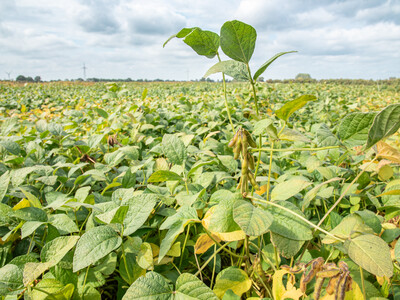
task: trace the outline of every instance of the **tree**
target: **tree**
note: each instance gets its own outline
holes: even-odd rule
[[[35,82],[41,82],[41,77],[40,76],[36,76],[34,79]]]
[[[308,80],[312,79],[310,74],[306,73],[300,73],[294,78],[297,80]]]
[[[27,81],[26,80],[26,77],[22,75],[20,75],[16,77],[16,81],[23,82]]]

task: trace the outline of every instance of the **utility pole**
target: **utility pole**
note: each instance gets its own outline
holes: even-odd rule
[[[85,78],[83,78],[86,82],[86,72],[87,66],[86,68],[85,64],[84,62],[82,69],[83,69],[83,77]]]
[[[11,80],[10,77],[11,72],[5,72],[8,76],[8,77],[9,82]]]

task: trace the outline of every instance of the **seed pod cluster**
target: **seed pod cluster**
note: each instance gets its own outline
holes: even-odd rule
[[[248,150],[248,147],[256,148],[257,145],[247,130],[240,128],[236,133],[232,139],[229,143],[228,146],[233,148],[234,159],[242,158],[241,169],[242,175],[239,182],[238,189],[240,188],[241,192],[245,197],[248,191],[248,182],[250,182],[255,189],[259,190],[259,187],[251,170],[254,170],[255,167],[254,158]]]

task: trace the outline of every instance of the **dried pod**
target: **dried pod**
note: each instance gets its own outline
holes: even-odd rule
[[[310,264],[311,266],[310,270],[307,274],[305,273],[302,274],[300,285],[300,288],[303,293],[305,293],[307,285],[320,270],[321,270],[324,263],[324,259],[321,257],[319,257],[309,262],[306,266],[307,268]]]
[[[314,300],[319,300],[322,288],[325,278],[321,277],[318,277],[316,280],[314,290]]]
[[[341,278],[338,284],[335,296],[335,300],[343,300],[345,299],[345,295],[348,284],[348,281],[350,276],[350,272],[348,271],[346,271],[340,276]]]
[[[336,287],[340,278],[340,274],[338,274],[330,279],[326,288],[326,292],[330,295],[334,294],[336,289]]]

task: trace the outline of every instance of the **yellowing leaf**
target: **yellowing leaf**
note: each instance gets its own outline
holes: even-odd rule
[[[252,283],[247,274],[242,270],[235,267],[228,267],[220,272],[217,276],[215,285],[213,290],[216,295],[221,299],[224,295],[227,290],[231,289],[236,295],[240,296],[251,288]]]
[[[378,158],[379,157],[384,158],[396,163],[400,163],[400,151],[384,142],[381,141],[377,143]]]
[[[26,207],[30,207],[30,202],[26,199],[25,198],[23,199],[16,204],[13,208],[13,210],[18,210]]]
[[[205,216],[202,221],[203,226],[214,235],[220,239],[224,241],[236,241],[244,239],[246,235],[243,230],[240,230],[240,227],[234,222],[233,218],[232,213],[227,210],[221,205],[222,201],[221,203],[210,208],[207,212]],[[221,231],[217,231],[211,230],[217,226],[210,226],[212,221],[213,224],[219,224],[218,228],[221,228]],[[234,229],[231,231],[232,227]]]
[[[269,185],[266,184],[259,187],[261,188],[258,190],[256,190],[256,194],[260,195],[260,196],[264,194],[267,190],[267,186]]]
[[[387,165],[386,165],[379,169],[378,174],[379,179],[383,181],[389,180],[394,174],[394,172],[391,166]]]
[[[197,254],[201,254],[206,252],[209,248],[215,244],[215,242],[206,234],[202,234],[197,240],[195,246],[194,245],[195,253]],[[219,242],[220,240],[220,238],[216,235],[212,234],[213,238]]]
[[[212,136],[217,134],[221,132],[219,131],[213,131],[215,132],[211,132],[204,138],[203,143],[205,143],[208,139],[208,138],[212,137]]]
[[[282,279],[284,275],[289,273],[288,271],[284,270],[279,270],[275,272],[273,276],[273,284],[272,288],[273,298],[276,300],[281,300],[286,299],[282,297],[286,293],[286,289],[283,283],[283,281]]]

